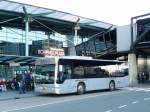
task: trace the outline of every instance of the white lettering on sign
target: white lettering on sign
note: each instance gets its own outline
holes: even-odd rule
[[[44,55],[45,57],[54,56],[64,56],[65,54],[64,55],[64,50],[62,49],[51,48],[50,50],[38,50],[38,54]]]

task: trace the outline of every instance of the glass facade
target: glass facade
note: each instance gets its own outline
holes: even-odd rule
[[[25,33],[24,31],[19,29],[9,28],[2,27],[2,30],[0,30],[0,54],[10,55],[14,55],[25,56]],[[52,35],[48,39],[48,35],[47,35],[43,32],[36,31],[33,31],[29,32],[28,44],[29,46],[29,52],[30,56],[35,56],[34,50],[36,52],[37,49],[44,50],[48,49],[49,47],[60,48],[65,47],[63,46],[65,43],[65,37],[64,35],[60,35],[56,34],[56,36]]]
[[[1,56],[6,55],[12,55],[21,56],[25,56],[25,31],[20,29],[1,27],[0,34],[0,54]],[[66,47],[65,42],[66,44],[66,39],[64,35],[57,34],[53,35],[47,35],[47,33],[39,31],[30,31],[29,34],[28,38],[29,52],[29,56],[43,57],[43,55],[38,54],[38,50],[48,50],[50,47],[55,48],[62,48]],[[29,68],[28,66],[24,67],[17,67],[13,66],[5,65],[2,63],[0,66],[0,79],[2,78],[9,79],[15,76],[14,74],[17,72],[22,73],[29,70]],[[1,61],[3,62],[3,57],[1,57]]]
[[[0,65],[0,80],[2,78],[11,79],[13,76],[13,69],[14,71],[13,67],[11,67],[7,65]]]

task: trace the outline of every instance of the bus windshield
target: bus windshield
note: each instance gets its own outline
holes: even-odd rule
[[[36,83],[45,84],[49,84],[54,83],[54,77],[55,65],[54,64],[52,65],[40,65],[36,66],[35,73],[35,81]]]

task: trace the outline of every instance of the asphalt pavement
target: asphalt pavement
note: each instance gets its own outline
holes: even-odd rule
[[[112,91],[114,92],[105,91],[101,91],[89,93],[82,95],[63,95],[59,96],[51,95],[32,97],[23,99],[19,99],[6,101],[1,101],[0,104],[0,108],[1,112],[143,112],[150,112],[150,106],[149,108],[150,102],[150,88],[127,88],[123,90]]]
[[[19,91],[8,91],[4,92],[0,92],[0,101],[8,100],[15,99],[24,98],[36,96],[37,95],[33,92],[35,91],[29,91],[24,94],[19,94]]]

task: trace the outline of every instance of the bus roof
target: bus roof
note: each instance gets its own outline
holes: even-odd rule
[[[64,59],[59,59],[59,62],[65,64],[73,63],[75,65],[83,65],[92,66],[90,65],[94,66],[93,65],[97,66],[101,66],[112,65],[126,63],[125,61],[110,60],[106,60],[94,59],[68,59],[62,58]]]
[[[81,60],[94,59],[92,57],[84,56],[62,56],[58,58],[61,59],[80,59],[78,60],[82,59]]]
[[[58,58],[60,63],[68,64],[71,63],[84,65],[88,65],[93,64],[99,66],[113,65],[118,64],[126,63],[126,61],[111,60],[94,59],[92,57],[80,56],[62,56],[60,57],[53,57],[45,58],[41,58],[36,61],[36,65],[51,64],[55,64],[55,58]]]

